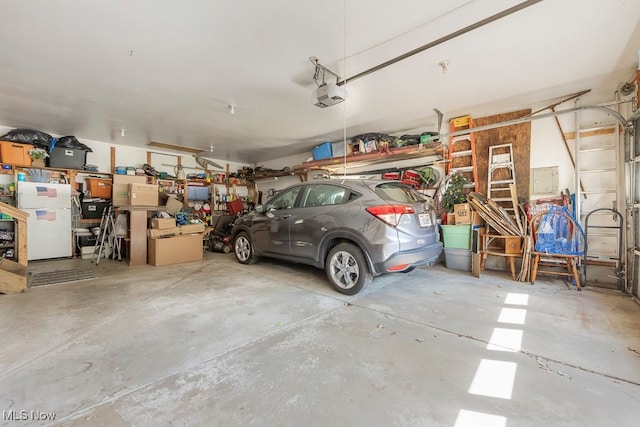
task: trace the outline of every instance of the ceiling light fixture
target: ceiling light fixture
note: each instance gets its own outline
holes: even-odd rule
[[[235,105],[231,104],[229,104],[228,107],[230,114],[235,114]]]
[[[443,76],[444,75],[446,75],[448,68],[451,63],[451,61],[449,60],[443,60],[438,63],[438,65],[441,67]]]
[[[125,135],[126,130],[125,128],[121,128],[120,131],[121,138],[122,137],[126,136]]]

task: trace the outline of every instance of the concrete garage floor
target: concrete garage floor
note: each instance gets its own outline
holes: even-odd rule
[[[102,260],[98,266],[82,260],[32,263],[33,271],[81,266],[95,267],[98,279],[32,288],[22,295],[0,295],[0,329],[4,343],[0,349],[0,406],[4,411],[2,425],[16,425],[6,416],[26,414],[20,425],[48,424],[33,418],[55,412],[55,425],[87,426],[169,425],[176,426],[474,426],[637,426],[640,413],[640,305],[619,291],[587,287],[582,293],[570,290],[560,281],[541,276],[535,286],[511,281],[505,272],[488,272],[480,279],[440,266],[376,278],[370,288],[353,298],[332,292],[321,270],[263,259],[254,266],[242,266],[230,255],[207,253],[203,262],[164,267],[128,267],[122,262]]]

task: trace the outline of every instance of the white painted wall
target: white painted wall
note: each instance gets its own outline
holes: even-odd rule
[[[568,188],[573,192],[575,189],[575,175],[569,155],[566,150],[562,138],[562,136],[553,118],[537,120],[531,121],[531,141],[530,164],[531,169],[537,168],[558,166],[558,187],[560,191]],[[533,178],[530,176],[530,198],[535,199],[550,198],[550,195],[536,195],[533,191]],[[570,126],[562,127],[565,132],[573,131],[574,127]]]

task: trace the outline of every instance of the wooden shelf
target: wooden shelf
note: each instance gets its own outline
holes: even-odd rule
[[[268,172],[256,174],[254,174],[246,179],[253,182],[263,179],[267,179],[279,177],[292,176],[306,176],[306,171],[302,170],[294,170],[296,171],[291,171],[283,172],[285,171]]]
[[[384,163],[430,156],[444,156],[446,148],[441,145],[415,145],[413,146],[392,149],[387,152],[378,152],[355,154],[346,156],[346,162],[350,167],[372,165],[380,163]],[[345,161],[344,157],[305,162],[292,168],[294,172],[308,171],[309,170],[337,167],[344,165]]]
[[[90,175],[112,176],[115,174],[109,172],[93,171],[82,170],[70,169],[68,172],[77,174]]]

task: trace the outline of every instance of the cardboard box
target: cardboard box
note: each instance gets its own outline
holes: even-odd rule
[[[187,234],[202,233],[205,231],[205,224],[201,223],[195,224],[188,224],[176,227],[175,224],[175,219],[174,221],[174,226],[169,228],[160,229],[154,228],[148,230],[148,237],[154,239],[168,236],[187,235]]]
[[[134,206],[158,206],[159,190],[157,184],[139,184],[135,183],[130,185],[129,190],[129,205]]]
[[[152,220],[152,228],[155,229],[165,229],[172,228],[176,227],[176,220],[173,218],[155,218],[153,219]]]
[[[469,203],[454,204],[455,224],[471,224],[471,209]]]
[[[139,184],[146,184],[147,180],[145,176],[113,175],[112,194],[112,201],[114,206],[124,206],[129,204],[129,194],[130,190],[129,185],[134,183]]]
[[[172,237],[148,239],[148,256],[149,264],[156,266],[161,266],[203,260],[203,238],[202,234],[189,234]]]
[[[180,231],[180,234],[182,234],[203,233],[205,230],[205,224],[203,223],[199,223],[195,224],[186,224],[179,227]]]
[[[455,224],[460,224],[483,225],[484,223],[483,219],[476,212],[472,210],[469,203],[463,203],[454,205]]]
[[[160,229],[149,229],[147,232],[148,237],[152,239],[157,238],[172,236],[176,236],[180,235],[180,228],[176,226],[173,226],[175,227]]]
[[[170,214],[174,214],[178,212],[182,211],[183,207],[184,207],[183,203],[176,199],[171,197],[169,197],[166,202],[166,204],[164,208],[164,211]]]

